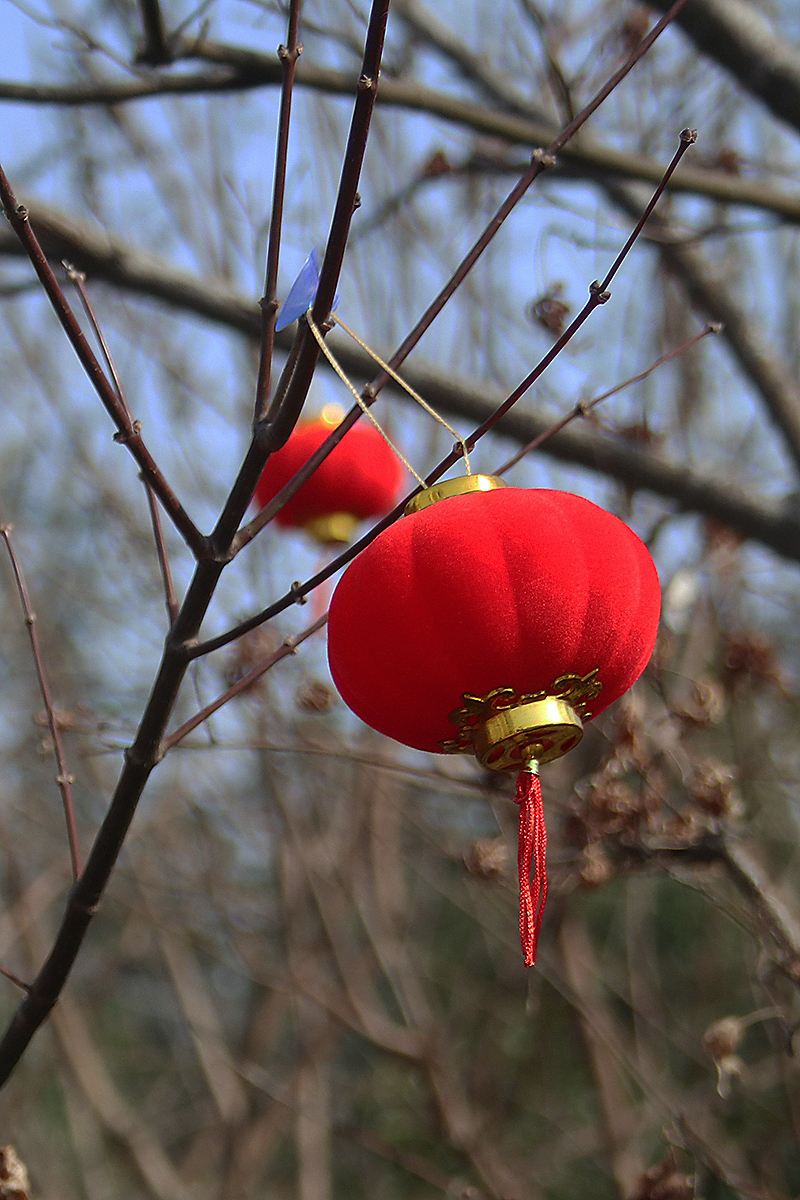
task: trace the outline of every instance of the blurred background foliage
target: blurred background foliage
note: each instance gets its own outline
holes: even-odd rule
[[[800,75],[800,18],[791,0],[690,0],[685,13],[596,114],[557,167],[533,187],[409,361],[407,373],[465,434],[531,369],[609,267],[686,125],[700,130],[685,167],[692,180],[670,191],[597,312],[500,429],[477,446],[473,467],[490,473],[528,438],[720,319],[727,327],[597,408],[570,439],[553,439],[510,470],[512,485],[566,487],[605,505],[631,523],[654,552],[665,593],[663,630],[648,673],[569,757],[544,769],[551,887],[536,969],[523,970],[516,931],[515,820],[509,779],[487,778],[472,761],[416,755],[363,727],[335,697],[319,632],[172,750],[152,777],[112,882],[62,999],[4,1091],[1,1142],[15,1146],[40,1200],[361,1200],[449,1196],[465,1200],[715,1200],[795,1197],[800,1191],[800,1073],[794,1050],[800,971],[798,827],[798,313],[799,130],[759,87],[777,55],[789,93]],[[4,0],[0,158],[57,263],[65,255],[80,267],[147,445],[200,528],[212,527],[249,441],[279,90],[275,47],[287,36],[284,6],[264,0],[163,1],[169,63],[143,41],[144,0]],[[586,103],[651,26],[654,12],[626,0],[420,2],[394,0],[383,77],[336,311],[383,355],[391,353],[477,236],[540,142],[512,125],[555,131]],[[0,521],[13,524],[66,746],[84,850],[102,817],[157,668],[168,624],[144,491],[7,228],[0,232]],[[71,881],[49,736],[11,571],[3,569],[0,652],[0,964],[29,979],[47,954]],[[304,2],[279,292],[284,297],[310,248],[324,246],[338,182],[367,14],[356,2]],[[329,551],[271,525],[226,570],[204,634],[222,633],[325,563]],[[178,725],[326,609],[318,596],[191,668],[174,719]],[[428,471],[453,440],[398,393],[385,392],[375,411],[419,472]],[[745,23],[753,70],[697,47],[703,19]],[[322,363],[307,408],[350,399]],[[179,596],[192,566],[181,539],[166,531]],[[10,1019],[20,990],[0,978],[0,1010]]]

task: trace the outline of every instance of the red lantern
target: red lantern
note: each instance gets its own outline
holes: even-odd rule
[[[356,424],[345,436],[309,479],[276,517],[278,524],[306,529],[321,542],[348,542],[358,521],[385,513],[392,507],[401,481],[402,467],[396,455],[372,425]],[[318,419],[298,426],[285,445],[268,459],[256,489],[256,499],[263,508],[297,472],[340,422],[344,414],[336,405],[325,407]]]
[[[507,488],[502,479],[472,475],[438,484],[412,499],[403,518],[381,534],[346,569],[332,598],[328,629],[329,661],[334,680],[347,705],[373,728],[423,752],[473,752],[488,769],[519,769],[521,933],[527,966],[533,964],[546,889],[544,826],[537,766],[570,750],[582,737],[583,725],[625,692],[641,674],[653,650],[661,607],[656,569],[644,544],[624,522],[583,498],[559,491]],[[530,887],[531,857],[535,858],[534,892]]]

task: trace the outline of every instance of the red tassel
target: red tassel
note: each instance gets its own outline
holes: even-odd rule
[[[546,848],[547,838],[537,761],[533,760],[519,773],[515,801],[520,807],[518,853],[520,901],[520,934],[525,964],[529,967],[535,964],[537,944],[548,887],[546,872]],[[535,872],[531,883],[531,866]]]

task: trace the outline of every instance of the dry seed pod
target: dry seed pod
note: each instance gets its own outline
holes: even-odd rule
[[[677,1165],[674,1155],[671,1151],[663,1161],[652,1167],[641,1176],[637,1187],[629,1200],[692,1200],[695,1194],[695,1178],[684,1173]]]
[[[0,1147],[0,1200],[29,1200],[30,1188],[27,1170],[18,1157],[12,1146]]]
[[[712,1023],[705,1032],[702,1043],[704,1051],[712,1060],[717,1070],[717,1092],[724,1099],[730,1095],[733,1080],[741,1078],[745,1063],[733,1052],[739,1047],[747,1024],[740,1018],[729,1016]]]
[[[464,862],[467,869],[470,873],[482,879],[489,880],[500,880],[506,876],[509,860],[509,852],[504,838],[479,838],[464,856]]]

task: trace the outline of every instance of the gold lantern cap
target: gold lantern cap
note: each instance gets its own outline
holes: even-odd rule
[[[440,481],[413,496],[406,506],[405,515],[416,513],[440,500],[476,492],[486,492],[509,486],[501,477],[478,474],[472,474]]]

